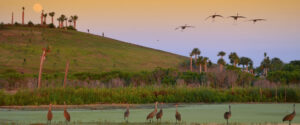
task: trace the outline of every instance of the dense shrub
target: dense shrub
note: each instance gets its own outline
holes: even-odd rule
[[[28,24],[28,26],[34,26],[33,22],[31,21],[29,21]]]
[[[180,87],[160,87],[162,88],[154,87],[126,87],[124,88],[65,88],[67,89],[59,88],[47,88],[31,90],[20,90],[15,94],[6,94],[2,91],[0,91],[0,105],[46,105],[50,103],[55,104],[61,104],[65,101],[69,104],[81,104],[104,103],[152,103],[158,101],[167,103],[188,102],[188,103],[195,102],[211,103],[234,102],[300,102],[300,88],[290,88],[286,89],[282,88],[274,89],[264,89],[260,92],[260,88],[246,88],[224,89],[200,88]],[[285,98],[285,89],[286,91],[286,97],[286,101]]]
[[[47,26],[50,28],[55,28],[55,25],[52,23],[51,23]]]

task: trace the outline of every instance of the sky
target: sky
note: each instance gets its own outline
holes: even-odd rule
[[[116,39],[140,45],[165,51],[185,56],[189,56],[190,51],[194,48],[199,48],[201,51],[201,56],[205,56],[210,58],[214,62],[218,60],[217,53],[220,51],[226,51],[227,55],[231,52],[236,52],[240,56],[250,57],[254,61],[254,65],[258,66],[264,57],[266,51],[271,58],[278,57],[285,62],[300,59],[300,0],[0,0],[0,22],[11,23],[11,13],[14,12],[15,17],[15,21],[21,22],[22,5],[25,7],[25,22],[32,21],[35,23],[40,23],[40,11],[32,9],[35,4],[40,4],[46,12],[56,12],[55,19],[60,15],[64,14],[68,16],[74,15],[78,15],[77,27],[79,31],[86,32],[89,28],[91,33],[100,35],[103,31],[106,36]],[[226,18],[219,18],[214,21],[210,20],[205,20],[205,18],[215,13],[222,15]],[[248,18],[235,22],[227,16],[237,15],[237,13]],[[187,24],[195,27],[182,32],[174,29],[179,26]],[[248,21],[246,21],[255,18],[263,18],[268,21],[260,22],[254,24]],[[49,15],[46,22],[50,22]],[[227,56],[225,61],[229,62]]]

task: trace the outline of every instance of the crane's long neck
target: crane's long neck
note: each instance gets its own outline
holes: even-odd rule
[[[229,106],[229,111],[231,114],[231,106]]]
[[[51,111],[52,110],[52,106],[50,104],[48,111]]]
[[[176,112],[178,112],[178,109],[176,104]]]
[[[155,105],[155,111],[157,111],[157,102]]]
[[[294,104],[294,109],[293,113],[295,114],[296,113],[295,110],[295,106]]]

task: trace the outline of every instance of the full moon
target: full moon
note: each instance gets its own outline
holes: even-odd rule
[[[38,13],[42,11],[43,8],[41,4],[37,3],[33,5],[33,10]]]

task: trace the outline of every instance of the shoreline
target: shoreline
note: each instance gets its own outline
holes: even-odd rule
[[[79,109],[96,110],[100,110],[119,109],[125,109],[128,104],[116,103],[110,103],[112,104],[104,103],[100,103],[98,104],[92,104],[74,105],[67,105],[68,109]],[[11,106],[0,106],[0,111],[1,109],[8,110],[48,110],[49,106],[50,105],[30,105],[22,106],[15,105]],[[224,104],[299,104],[297,103],[293,103],[289,102],[285,103],[265,102],[252,102],[242,103],[236,102],[238,103],[232,102],[234,103],[177,103],[180,106],[180,105],[184,106],[191,105],[208,105],[213,104],[211,105]],[[155,105],[153,103],[149,103],[147,104],[129,104],[130,106],[130,108],[134,109],[151,108]],[[62,110],[64,109],[64,105],[56,105],[52,104],[52,108],[60,110]],[[167,107],[165,108],[170,108],[175,107],[175,103],[165,103],[163,104]]]

